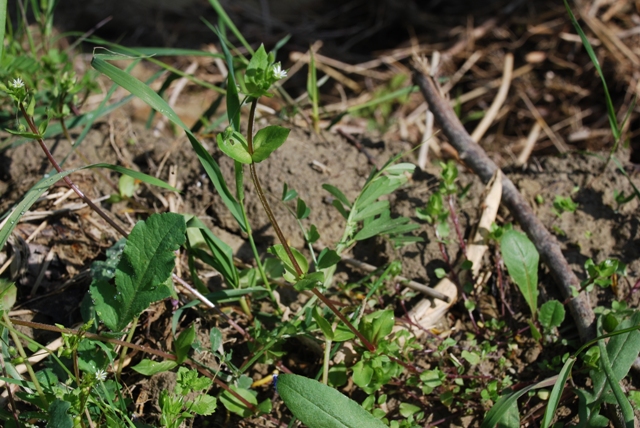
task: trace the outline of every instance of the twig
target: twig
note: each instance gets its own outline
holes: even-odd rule
[[[402,283],[402,285],[436,299],[442,300],[448,303],[452,300],[446,295],[425,285],[401,276],[396,276],[396,280]],[[379,269],[374,266],[351,258],[343,257],[342,261],[349,265],[368,272],[373,272]]]
[[[510,179],[503,177],[502,200],[507,207],[537,248],[544,262],[557,282],[564,297],[572,298],[572,289],[579,288],[579,280],[569,266],[561,251],[559,244],[555,237],[542,225]],[[419,87],[437,121],[442,128],[450,143],[459,152],[461,160],[472,170],[477,174],[484,183],[488,182],[498,168],[485,152],[470,136],[462,125],[449,104],[440,95],[432,79],[427,78],[418,71],[414,71],[413,76],[414,81]],[[570,301],[569,307],[577,326],[581,338],[584,342],[595,336],[594,314],[587,302],[583,293]]]
[[[358,140],[351,135],[342,130],[343,129],[338,128],[337,131],[340,135],[346,139],[357,148],[360,152],[364,154],[370,164],[377,168],[375,161],[375,159]]]

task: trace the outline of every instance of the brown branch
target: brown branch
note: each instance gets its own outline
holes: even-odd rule
[[[543,261],[547,266],[560,288],[562,295],[566,298],[571,298],[569,307],[579,332],[580,337],[583,342],[595,337],[595,316],[583,293],[572,299],[572,287],[579,288],[579,280],[569,266],[561,251],[558,241],[540,222],[510,179],[504,176],[503,181],[502,201],[535,245]],[[498,167],[488,156],[484,150],[474,141],[462,125],[447,101],[442,98],[433,80],[414,69],[413,77],[414,83],[418,85],[429,107],[450,143],[458,152],[462,161],[485,183],[489,181]]]

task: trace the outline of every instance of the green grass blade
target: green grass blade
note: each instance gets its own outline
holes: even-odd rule
[[[608,116],[611,128],[616,142],[620,139],[621,134],[612,100],[601,68],[596,54],[593,49],[587,37],[580,26],[569,5],[567,0],[564,0],[565,7],[569,15],[573,25],[580,37],[589,57],[602,81],[605,94]]]
[[[600,351],[600,356],[601,362],[600,366],[603,370],[606,376],[607,382],[610,388],[611,388],[620,408],[627,428],[634,428],[634,412],[626,396],[622,390],[619,383],[621,379],[618,379],[611,365],[612,363],[609,358],[608,348],[602,339],[598,344]],[[634,354],[637,356],[637,352]]]
[[[4,40],[5,36],[6,26],[7,4],[7,0],[0,0],[0,62],[2,61],[3,55]]]
[[[253,55],[254,51],[230,18],[226,13],[222,7],[218,0],[208,0],[218,15],[219,17],[238,39],[251,55]]]
[[[572,356],[568,358],[560,372],[549,397],[548,402],[543,419],[541,423],[541,428],[549,428],[558,406],[567,380],[571,372],[572,367],[576,361],[576,357]]]
[[[235,78],[235,71],[233,63],[233,58],[227,47],[222,34],[216,29],[214,30],[220,41],[224,54],[228,69],[228,73],[227,94],[226,99],[228,120],[234,131],[240,131],[240,111],[241,105]]]
[[[104,74],[117,84],[130,92],[155,109],[184,130],[190,142],[198,157],[214,186],[222,198],[224,203],[243,230],[247,229],[241,207],[229,189],[226,183],[218,165],[208,152],[196,138],[189,129],[168,104],[148,86],[116,67],[103,60],[98,56],[95,56],[91,63],[94,68]]]

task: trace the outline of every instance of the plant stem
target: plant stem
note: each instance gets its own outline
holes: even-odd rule
[[[296,272],[297,277],[301,277],[304,273],[300,267],[292,252],[290,247],[282,232],[267,200],[257,175],[254,162],[249,165],[252,180],[256,189],[257,194],[268,218],[273,227],[276,234]],[[375,351],[376,347],[366,339],[328,299],[315,287],[312,291],[339,319],[345,323],[349,328],[360,340],[365,347],[371,351]],[[247,135],[248,151],[253,156],[253,127],[257,103],[257,99],[253,99],[251,103]]]
[[[43,404],[43,409],[48,410],[49,405],[45,395],[33,369],[31,365],[25,352],[21,342],[12,325],[12,320],[8,316],[6,311],[3,311],[2,316],[4,322],[13,340],[18,353],[24,360],[25,365],[36,390]]]

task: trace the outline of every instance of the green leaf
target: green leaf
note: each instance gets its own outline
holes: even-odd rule
[[[317,261],[317,269],[322,270],[333,266],[338,263],[341,259],[340,255],[338,255],[336,251],[326,248],[319,253]]]
[[[283,245],[278,243],[267,250],[281,260],[285,267],[286,271],[295,276],[297,276],[297,273],[292,262],[289,257]],[[307,260],[304,255],[294,248],[290,247],[290,249],[294,257],[302,271],[303,274],[308,271],[309,265]]]
[[[252,157],[253,162],[258,163],[268,158],[270,154],[282,145],[286,140],[290,132],[290,129],[278,126],[268,126],[256,132],[253,142],[253,149],[254,151]]]
[[[382,213],[389,210],[389,200],[384,200],[382,201],[377,201],[364,207],[356,212],[351,218],[352,221],[361,221],[365,219]]]
[[[0,278],[0,312],[5,311],[9,312],[15,303],[17,294],[17,288],[13,282],[9,282],[2,278]]]
[[[393,219],[390,218],[390,214],[388,209],[377,218],[365,224],[361,230],[354,236],[354,240],[362,240],[370,238],[374,236],[388,234],[404,233],[415,229],[420,226],[416,224],[410,223],[410,219],[404,217],[400,217]]]
[[[89,288],[95,304],[97,314],[112,331],[120,331],[152,303],[170,296],[169,288],[164,284],[169,278],[174,268],[175,252],[185,241],[186,224],[183,215],[171,213],[153,214],[144,222],[137,223],[129,236],[115,275],[116,288],[103,281],[96,281]]]
[[[306,274],[301,278],[294,283],[294,288],[298,291],[310,290],[318,286],[322,285],[325,277],[323,272],[313,272],[315,273]]]
[[[518,407],[515,401],[509,408],[507,408],[505,412],[501,418],[498,422],[497,427],[500,428],[520,428],[520,416]]]
[[[549,329],[560,326],[564,320],[565,316],[565,308],[559,301],[555,300],[551,300],[546,302],[541,306],[539,316],[539,320],[543,327]]]
[[[291,412],[306,425],[310,428],[330,427],[361,428],[383,428],[387,426],[377,419],[355,402],[334,389],[314,380],[291,374],[278,375],[277,386],[278,392]]]
[[[343,193],[336,187],[332,185],[328,184],[324,184],[323,183],[322,188],[327,191],[339,201],[347,208],[351,208],[351,204]]]
[[[422,408],[418,406],[407,403],[402,402],[399,406],[399,412],[403,417],[407,418],[413,415],[421,410]]]
[[[158,362],[147,359],[143,359],[142,361],[135,366],[132,367],[132,369],[141,374],[145,376],[151,376],[158,373],[172,370],[174,368],[178,365],[176,361],[168,360]]]
[[[220,401],[222,402],[226,409],[243,417],[250,417],[254,412],[250,409],[236,397],[226,390],[219,397]],[[234,385],[230,385],[229,388],[250,403],[257,406],[257,400],[250,390],[238,387]]]
[[[196,337],[195,329],[193,324],[180,333],[174,344],[175,350],[176,360],[178,364],[182,364],[186,359],[193,343]]]
[[[213,327],[210,332],[210,344],[212,352],[218,352],[219,348],[222,343],[222,332],[218,329],[219,328]]]
[[[549,428],[554,417],[567,380],[571,372],[572,367],[576,361],[575,357],[572,356],[568,358],[560,372],[549,397],[548,402],[543,419],[541,423],[541,428]]]
[[[168,185],[162,181],[150,176],[118,166],[104,163],[100,163],[79,168],[67,170],[50,176],[46,176],[39,181],[30,189],[26,193],[21,201],[16,206],[10,215],[4,226],[0,230],[0,249],[2,249],[7,240],[16,226],[19,219],[38,199],[50,186],[74,172],[89,168],[107,168],[133,177],[154,185],[174,191],[179,191]]]
[[[252,161],[248,150],[248,146],[245,138],[240,132],[229,129],[223,133],[217,134],[216,139],[219,148],[229,157],[243,164],[250,164]]]
[[[324,317],[321,313],[317,305],[312,311],[313,320],[314,319],[325,336],[329,340],[333,340],[334,334],[333,330],[330,323]]]
[[[629,332],[616,335],[613,336],[606,345],[606,358],[601,349],[600,370],[593,370],[589,373],[593,381],[593,394],[596,400],[604,396],[611,390],[607,379],[607,375],[602,367],[605,363],[603,357],[610,362],[612,380],[617,384],[626,376],[629,371],[631,366],[640,352],[640,333],[637,329]],[[640,311],[635,311],[631,317],[621,322],[615,330],[621,330],[626,329],[640,325]]]
[[[217,406],[217,402],[216,398],[205,394],[206,395],[198,395],[189,407],[189,411],[199,415],[205,416],[213,414],[215,411]]]
[[[91,66],[105,75],[117,84],[127,90],[157,111],[165,116],[175,124],[184,130],[194,150],[216,190],[220,195],[225,205],[230,211],[242,229],[245,233],[247,229],[241,207],[227,186],[219,166],[209,153],[195,137],[171,107],[156,93],[150,87],[118,68],[106,62],[97,55],[92,59]]]
[[[461,354],[462,357],[472,365],[477,365],[480,361],[480,357],[477,353],[473,353],[466,350],[463,350]]]
[[[302,199],[298,199],[297,201],[296,214],[296,218],[300,220],[304,219],[308,217],[311,211],[306,204]]]
[[[0,62],[3,57],[3,51],[5,36],[6,25],[7,9],[7,0],[0,0]]]
[[[46,427],[55,428],[73,428],[74,424],[71,416],[68,412],[71,406],[71,403],[56,398],[50,403],[48,411],[50,416]]]
[[[227,244],[218,238],[200,219],[195,216],[187,216],[187,234],[190,243],[201,238],[206,244],[214,257],[205,259],[201,257],[202,260],[209,264],[222,274],[223,277],[231,287],[236,288],[239,286],[239,275],[233,259],[233,249]]]
[[[380,310],[369,314],[368,314],[362,318],[359,329],[366,339],[375,344],[377,343],[391,333],[395,322],[394,315],[392,310]]]
[[[513,230],[509,230],[504,233],[501,241],[501,253],[509,274],[520,290],[524,297],[531,311],[533,319],[536,319],[537,311],[538,285],[538,269],[539,255],[534,245],[523,233]]]

